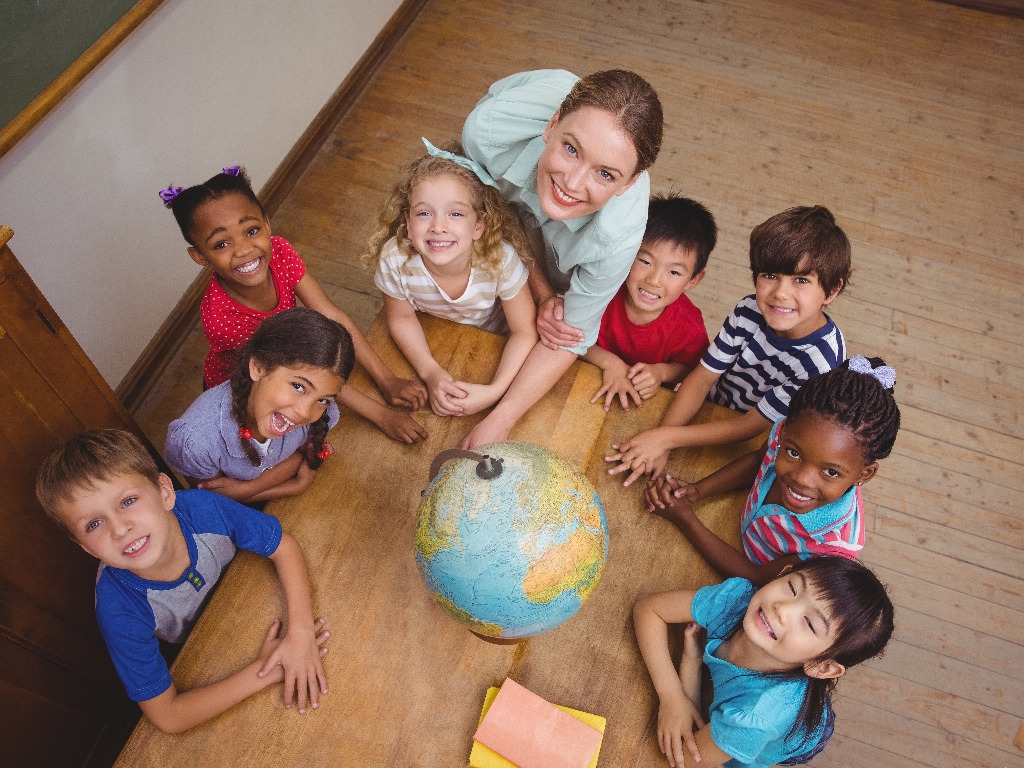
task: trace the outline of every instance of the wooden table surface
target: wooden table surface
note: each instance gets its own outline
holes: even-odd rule
[[[480,640],[442,612],[432,601],[417,570],[413,549],[417,509],[434,455],[455,446],[482,417],[440,418],[425,410],[415,415],[431,435],[416,447],[393,442],[361,418],[345,412],[329,437],[336,450],[305,494],[267,506],[301,545],[310,567],[315,615],[326,616],[332,635],[324,662],[330,688],[317,710],[301,715],[283,708],[281,685],[270,687],[209,722],[180,735],[162,735],[143,717],[116,765],[208,768],[212,766],[466,766],[485,691],[509,676],[550,701],[603,715],[609,720],[599,762],[604,766],[667,766],[657,747],[654,693],[636,646],[630,608],[641,595],[669,588],[695,588],[719,579],[672,525],[641,507],[642,482],[628,488],[605,473],[604,457],[612,443],[657,424],[672,395],[665,389],[641,408],[623,412],[617,403],[608,414],[588,401],[601,384],[600,370],[577,361],[555,386],[517,425],[509,439],[530,441],[554,450],[582,469],[599,490],[610,530],[609,556],[599,586],[577,615],[552,631],[517,644],[499,645]],[[283,595],[270,560],[239,552],[173,667],[173,677],[180,690],[213,681],[250,662],[274,616],[283,616]],[[422,320],[434,357],[458,379],[487,381],[495,369],[505,339],[476,329],[425,316]],[[687,480],[700,478],[750,447],[675,451],[668,471]],[[738,517],[744,494],[736,493],[703,503],[697,510],[703,520],[736,547],[739,543]],[[379,316],[367,337],[395,373],[413,376]],[[380,397],[366,376],[358,370],[349,383],[374,397]],[[706,404],[698,419],[729,418],[731,411]]]

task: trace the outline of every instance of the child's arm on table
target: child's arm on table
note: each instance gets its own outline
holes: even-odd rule
[[[427,431],[408,414],[394,410],[385,406],[347,384],[337,394],[337,402],[362,417],[373,423],[392,439],[410,444],[419,442],[428,436]]]
[[[735,549],[704,525],[693,511],[690,501],[685,498],[677,498],[673,506],[661,508],[656,507],[651,511],[673,523],[708,563],[723,577],[744,577],[757,586],[763,586],[779,575],[782,568],[788,565],[794,565],[800,561],[799,556],[795,554],[782,557],[764,564],[756,564],[749,560],[745,553]],[[669,486],[676,481],[669,479]]]
[[[305,713],[307,690],[311,707],[318,708],[318,694],[327,694],[327,684],[321,662],[320,642],[312,629],[313,621],[309,575],[304,555],[297,541],[287,533],[283,533],[280,544],[270,558],[275,566],[285,594],[287,617],[285,636],[266,660],[259,673],[260,677],[269,676],[277,665],[283,669],[285,686],[284,703],[286,708],[291,708],[293,691],[297,691],[298,711]]]
[[[296,477],[303,462],[302,451],[297,451],[289,457],[273,467],[264,471],[257,477],[251,480],[244,480],[228,477],[222,474],[212,478],[198,481],[189,478],[193,486],[218,493],[243,503],[265,500],[264,494],[276,490]],[[281,495],[293,495],[288,493],[275,495],[265,498],[275,498]]]
[[[629,400],[631,396],[638,407],[642,404],[642,399],[629,375],[631,369],[623,360],[613,353],[594,344],[587,351],[581,358],[602,369],[602,386],[591,399],[590,403],[595,403],[604,395],[604,401],[603,405],[605,412],[609,411],[615,397],[619,398],[621,407],[625,411],[629,411]]]
[[[735,418],[677,427],[661,426],[641,433],[620,444],[611,446],[619,452],[607,457],[605,461],[621,461],[620,465],[609,470],[609,474],[613,475],[632,470],[624,485],[629,485],[642,474],[649,471],[654,478],[661,474],[667,461],[669,450],[680,447],[718,445],[743,442],[766,432],[771,428],[772,422],[763,416],[755,407]]]
[[[749,490],[756,478],[768,446],[766,441],[759,449],[744,455],[727,464],[715,472],[692,484],[664,475],[649,480],[645,494],[648,505],[648,511],[655,511],[655,507],[662,508],[673,506],[676,499],[687,499],[691,505],[704,498],[736,490]]]
[[[634,606],[634,626],[641,653],[659,698],[658,727],[659,746],[672,766],[717,766],[731,758],[716,746],[710,736],[710,727],[704,724],[699,712],[687,695],[670,655],[668,640],[668,624],[690,623],[693,619],[691,609],[694,591],[676,591],[647,595]]]
[[[427,386],[431,408],[437,415],[444,416],[460,415],[464,410],[457,400],[466,396],[467,392],[451,375],[440,366],[432,356],[421,325],[410,302],[384,294],[384,306],[389,330],[395,342],[414,369]]]
[[[259,674],[282,641],[278,636],[281,624],[280,619],[275,619],[263,641],[258,657],[243,668],[224,679],[208,685],[180,692],[173,685],[157,696],[138,703],[144,714],[163,733],[179,733],[219,715],[250,696],[268,686],[284,679],[284,669],[277,667],[261,678]],[[328,632],[322,630],[324,623],[322,619],[311,627],[320,657],[328,651],[323,646],[329,636]]]
[[[697,413],[711,388],[718,379],[718,375],[699,364],[685,378],[672,399],[659,427],[639,433],[625,442],[611,446],[619,452],[605,458],[609,462],[620,461],[620,465],[609,470],[609,474],[617,474],[628,469],[631,473],[623,485],[629,486],[642,474],[649,473],[654,477],[659,476],[667,463],[669,451],[676,446],[671,443],[672,432],[666,430],[666,425],[675,426],[688,423]],[[627,452],[630,458],[625,458]]]
[[[352,338],[356,359],[366,370],[380,389],[388,404],[408,407],[414,411],[422,407],[427,402],[427,393],[422,384],[397,377],[381,359],[349,316],[332,302],[316,279],[307,272],[295,287],[296,295],[306,307],[317,311],[342,325],[349,333]]]
[[[458,382],[469,393],[460,401],[464,415],[476,413],[498,401],[508,389],[523,363],[538,340],[536,329],[536,312],[529,286],[525,285],[513,298],[502,302],[506,320],[511,332],[503,350],[499,365],[490,384],[486,385]]]

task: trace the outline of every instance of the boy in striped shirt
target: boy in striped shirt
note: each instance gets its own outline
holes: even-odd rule
[[[846,357],[844,339],[839,329],[823,310],[845,287],[851,272],[850,242],[827,207],[793,207],[756,226],[750,235],[750,264],[756,292],[742,299],[726,319],[724,325],[697,367],[685,377],[658,427],[643,432],[616,446],[606,461],[621,463],[608,471],[613,475],[628,471],[627,486],[643,474],[649,473],[653,482],[662,474],[672,448],[743,442],[764,432],[786,415],[790,399],[803,382],[837,367]],[[705,399],[742,412],[741,417],[700,424],[690,424]]]

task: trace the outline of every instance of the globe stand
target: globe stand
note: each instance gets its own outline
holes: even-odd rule
[[[503,459],[499,458],[492,459],[489,455],[461,449],[448,449],[437,454],[430,467],[428,483],[434,480],[445,463],[456,458],[467,458],[477,461],[476,474],[482,479],[489,480],[500,476],[503,470]],[[425,495],[426,489],[420,494]]]

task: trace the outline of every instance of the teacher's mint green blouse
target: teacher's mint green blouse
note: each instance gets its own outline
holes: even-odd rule
[[[547,275],[555,291],[564,294],[564,322],[584,332],[586,341],[568,350],[581,355],[596,342],[602,314],[628,274],[642,240],[646,224],[650,189],[649,176],[645,170],[626,193],[613,197],[600,211],[562,222],[550,219],[542,212],[537,191],[537,164],[545,146],[542,135],[549,121],[578,78],[570,72],[559,70],[541,70],[514,74],[493,84],[468,117],[463,128],[462,142],[467,155],[483,165],[499,184],[503,198],[515,206],[527,225],[540,226],[547,248]]]

